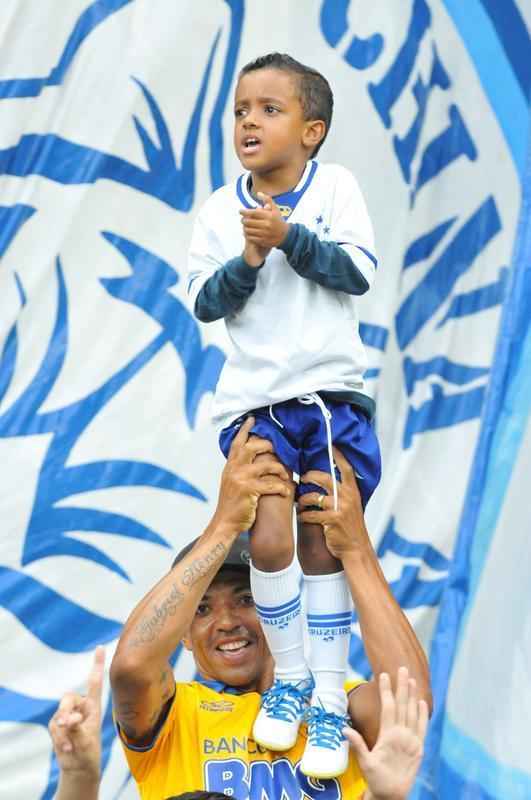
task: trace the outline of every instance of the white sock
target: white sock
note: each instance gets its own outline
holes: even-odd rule
[[[261,572],[251,562],[251,588],[257,611],[265,637],[275,662],[275,678],[294,683],[311,677],[304,654],[303,626],[304,622],[301,612],[300,583],[300,568],[295,558],[291,565],[278,572]]]
[[[346,676],[351,630],[352,600],[344,572],[325,575],[304,575],[310,647],[310,666],[315,683],[311,704],[323,708],[327,711],[342,715],[346,713],[347,705],[347,697],[344,687]]]

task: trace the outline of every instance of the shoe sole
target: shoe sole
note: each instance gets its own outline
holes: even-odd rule
[[[338,777],[346,772],[348,767],[348,763],[343,770],[339,771],[335,771],[327,773],[322,772],[318,774],[314,772],[310,772],[305,770],[300,764],[299,766],[300,770],[305,776],[321,780],[322,779],[330,779]]]

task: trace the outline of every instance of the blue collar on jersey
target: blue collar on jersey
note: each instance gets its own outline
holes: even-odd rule
[[[248,692],[237,687],[232,687],[228,685],[218,681],[204,679],[199,673],[196,677],[196,681],[202,685],[213,690],[214,691],[220,693],[226,693],[236,695],[244,694]]]
[[[274,201],[279,207],[283,218],[287,219],[292,213],[313,179],[319,164],[313,160],[309,160],[302,175],[300,180],[295,188],[289,191],[273,197]],[[247,172],[238,178],[236,186],[238,196],[243,205],[247,208],[257,208],[259,204],[251,193],[249,186],[251,173]]]

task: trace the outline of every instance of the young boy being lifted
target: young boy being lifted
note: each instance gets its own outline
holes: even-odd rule
[[[364,506],[380,479],[380,452],[372,424],[374,403],[364,392],[365,351],[360,340],[355,298],[369,290],[376,268],[372,227],[358,184],[347,168],[314,161],[330,127],[334,97],[324,76],[286,55],[272,53],[251,62],[241,70],[236,88],[234,146],[245,173],[210,196],[196,220],[189,256],[189,293],[197,318],[207,323],[224,317],[232,345],[217,386],[212,417],[221,429],[220,444],[225,456],[242,419],[252,413],[256,420],[253,432],[272,441],[278,459],[299,479],[297,495],[317,490],[304,476],[312,470],[328,471],[336,482],[332,443],[339,447],[355,470]],[[308,721],[308,739],[300,769],[309,776],[326,779],[342,773],[348,765],[348,744],[341,732],[346,720],[347,698],[344,687],[350,638],[351,600],[341,563],[328,552],[320,524],[299,525],[297,547],[306,593],[310,651],[308,664],[304,656],[299,574],[292,531],[292,498],[261,497],[251,539],[251,584],[256,606],[275,664],[275,681],[264,697],[253,731],[256,742],[275,750],[288,750],[295,742],[300,721]],[[335,507],[337,491],[333,496],[318,495],[317,507]]]

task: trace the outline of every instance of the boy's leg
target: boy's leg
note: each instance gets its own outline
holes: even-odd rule
[[[275,678],[295,683],[311,677],[305,661],[303,643],[303,626],[300,597],[300,568],[294,556],[293,516],[293,494],[288,498],[277,496],[262,497],[259,502],[256,519],[250,538],[251,566],[251,586],[257,611],[267,641],[275,662]]]
[[[328,552],[321,525],[300,525],[299,530],[299,557],[303,569],[306,592],[310,650],[310,665],[315,682],[310,719],[310,735],[301,766],[303,772],[316,777],[331,777],[347,768],[349,746],[340,734],[342,720],[347,710],[347,697],[344,688],[348,663],[351,629],[352,601],[341,563]],[[359,474],[366,476],[364,488],[365,501],[379,479],[379,454],[377,441],[366,417],[347,404],[326,402],[326,406],[331,415],[330,423],[333,441],[339,446]],[[314,469],[330,472],[332,467],[326,442],[326,422],[321,409],[316,406],[310,406],[319,424],[306,440],[302,466],[304,472]],[[319,487],[301,486],[301,491],[320,491]],[[329,734],[336,745],[335,749],[325,746],[330,743]],[[322,712],[336,716],[327,721]],[[357,470],[358,454],[362,460]],[[334,728],[337,736],[331,735]]]
[[[300,592],[300,567],[294,558],[293,515],[293,495],[287,498],[273,496],[260,498],[255,524],[251,533],[251,587],[257,611],[265,636],[274,659],[274,683],[270,690],[264,694],[261,709],[254,725],[253,734],[256,741],[269,749],[282,750],[289,749],[295,744],[299,726],[306,709],[312,685],[311,675],[304,656],[304,639]]]
[[[250,538],[251,564],[251,587],[259,619],[275,663],[274,684],[263,696],[261,709],[254,726],[253,734],[256,741],[270,749],[280,750],[289,749],[295,743],[300,722],[306,709],[311,691],[311,675],[304,656],[304,638],[300,599],[300,568],[294,556],[293,515],[293,494],[287,498],[273,496],[260,498],[257,514]],[[285,437],[281,426],[271,414],[269,408],[253,412],[256,422],[252,432],[271,440],[275,451],[289,470],[299,471],[298,451]],[[226,430],[219,439],[224,453],[230,446],[231,432]]]
[[[310,735],[300,767],[304,773],[317,778],[335,777],[346,770],[348,762],[348,745],[340,733],[347,710],[348,700],[344,685],[346,680],[351,630],[352,602],[348,585],[340,562],[333,557],[327,549],[321,525],[300,524],[298,536],[298,548],[304,579],[310,649],[309,662],[314,682],[311,704],[310,725]]]

